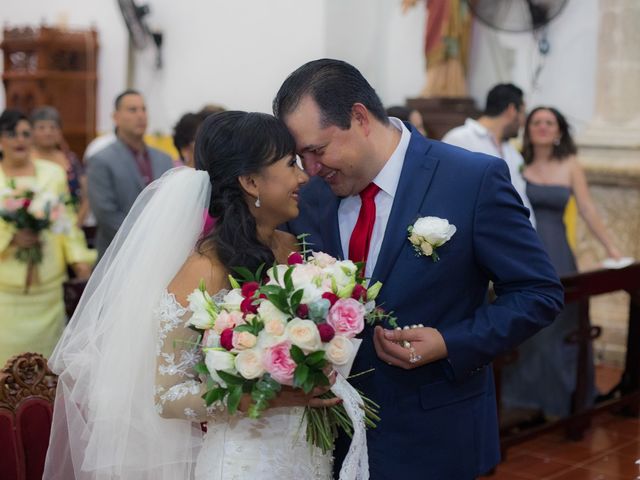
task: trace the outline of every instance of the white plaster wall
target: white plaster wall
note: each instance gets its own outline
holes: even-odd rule
[[[472,38],[472,51],[469,78],[470,95],[474,97],[479,108],[484,108],[486,93],[494,84],[502,82],[514,82],[526,92],[527,108],[542,104],[555,106],[566,115],[577,133],[584,128],[593,115],[595,103],[595,88],[597,60],[598,12],[598,0],[570,0],[561,14],[548,25],[548,39],[551,45],[550,53],[544,58],[538,53],[537,42],[531,33],[514,34],[492,30],[479,22],[475,23]],[[543,66],[537,82],[533,81],[535,70],[542,62]]]
[[[386,105],[401,103],[418,94],[424,83],[423,38],[426,18],[424,4],[420,3],[404,16],[401,12],[399,0],[180,0],[147,0],[153,10],[147,21],[164,32],[164,70],[154,70],[155,53],[150,49],[136,55],[137,66],[134,86],[146,94],[150,117],[150,132],[168,133],[178,117],[185,111],[199,109],[204,103],[219,103],[229,108],[271,112],[271,99],[289,72],[306,61],[322,57],[342,58],[356,65],[376,89]],[[597,0],[570,0],[565,12],[549,26],[549,37],[552,47],[536,88],[530,83],[537,56],[535,42],[530,35],[497,33],[481,25],[474,28],[470,77],[470,92],[481,108],[488,88],[500,81],[514,81],[527,92],[529,105],[544,103],[556,105],[566,113],[578,130],[590,119],[593,112],[598,18]],[[126,86],[126,31],[115,0],[0,0],[0,24],[20,25],[56,24],[62,16],[71,27],[97,26],[100,40],[98,108],[98,130],[103,131],[111,129],[110,117],[114,96]],[[0,108],[5,98],[0,94]]]

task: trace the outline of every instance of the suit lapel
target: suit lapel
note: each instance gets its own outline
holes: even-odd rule
[[[407,240],[407,228],[414,223],[419,215],[419,211],[425,197],[438,164],[438,159],[428,155],[430,143],[414,131],[407,150],[395,197],[387,224],[381,248],[372,277],[371,282],[380,281],[384,282],[391,270],[402,248]]]

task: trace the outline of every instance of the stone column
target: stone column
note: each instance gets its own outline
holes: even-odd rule
[[[624,255],[640,259],[640,0],[599,0],[600,15],[595,110],[594,118],[579,139],[579,160],[585,168],[594,202]],[[597,357],[610,364],[622,364],[625,354],[628,311],[628,297],[625,292],[594,298],[591,303],[591,318],[593,323],[603,326],[603,335],[595,344]],[[588,230],[583,221],[579,218],[577,232],[577,258],[581,270],[595,268],[606,255],[602,247]]]

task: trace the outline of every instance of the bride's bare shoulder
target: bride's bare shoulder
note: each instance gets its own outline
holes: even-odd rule
[[[298,251],[300,250],[297,237],[287,232],[280,231],[276,231],[276,235],[278,236],[278,247],[275,252],[276,260],[281,263],[286,263],[286,260],[291,252]]]
[[[183,305],[188,305],[187,297],[199,286],[201,281],[204,281],[208,292],[213,294],[224,288],[228,288],[227,272],[223,265],[214,254],[203,255],[196,252],[189,256],[167,288],[169,292],[174,294],[177,300]]]

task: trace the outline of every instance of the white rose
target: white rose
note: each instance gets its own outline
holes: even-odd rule
[[[286,322],[288,318],[288,315],[280,310],[271,302],[263,298],[258,307],[258,314],[265,324],[270,320],[281,320],[282,322]]]
[[[314,280],[322,274],[322,269],[316,265],[310,264],[299,264],[294,266],[292,274],[292,281],[295,287],[303,287],[310,283],[315,283]]]
[[[249,332],[234,332],[232,338],[232,343],[234,348],[238,350],[242,350],[249,349],[255,346],[257,341],[257,337]]]
[[[299,318],[295,318],[289,322],[286,328],[286,334],[293,344],[301,348],[306,353],[312,352],[318,350],[322,347],[322,343],[316,324],[310,320],[303,320]]]
[[[448,220],[435,217],[423,217],[418,219],[413,226],[413,233],[414,233],[420,236],[434,247],[440,246],[448,241],[456,232],[456,226],[449,224]]]
[[[224,296],[222,302],[221,306],[228,310],[240,310],[240,305],[244,299],[241,292],[241,289],[232,289]]]
[[[271,334],[266,331],[266,328],[261,331],[258,336],[257,348],[259,348],[263,350],[268,348],[281,342],[286,340],[286,337],[284,336],[284,326],[282,329],[282,335],[277,335]]]
[[[277,285],[284,286],[284,276],[289,266],[280,264],[275,266],[277,273],[278,278],[279,282],[276,282],[275,277],[274,267],[267,270],[267,275],[270,280],[266,283],[269,285]]]
[[[328,267],[330,265],[335,264],[337,260],[333,257],[323,252],[312,252],[313,262],[316,265],[322,268]]]
[[[279,318],[272,318],[264,321],[264,330],[267,334],[275,337],[279,337],[283,335],[287,324],[286,320]]]
[[[235,359],[235,365],[238,372],[244,379],[252,379],[261,377],[265,371],[262,358],[262,351],[258,349],[249,349],[239,352]]]
[[[327,344],[325,351],[327,360],[335,365],[342,365],[346,364],[350,361],[354,351],[354,347],[350,339],[341,335],[337,335]]]
[[[205,363],[209,371],[212,372],[221,370],[230,373],[235,373],[235,356],[229,352],[223,349],[206,349],[205,358]]]

